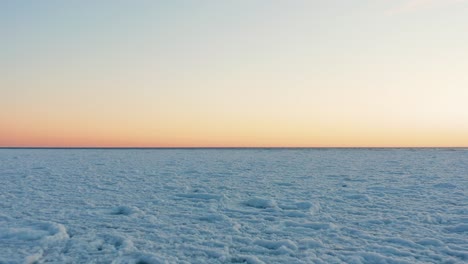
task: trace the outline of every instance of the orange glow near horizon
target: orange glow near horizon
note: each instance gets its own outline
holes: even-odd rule
[[[337,124],[318,124],[309,126],[295,127],[291,124],[242,124],[223,124],[203,125],[187,122],[187,124],[160,124],[153,127],[143,124],[138,124],[134,122],[110,123],[84,121],[80,123],[70,120],[69,122],[47,123],[41,122],[18,125],[18,121],[1,124],[4,128],[0,133],[0,147],[331,147],[468,147],[467,131],[457,132],[434,128],[409,128],[405,129],[388,127],[375,128],[367,127],[350,129],[349,126]]]

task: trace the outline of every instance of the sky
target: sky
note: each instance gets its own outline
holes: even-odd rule
[[[290,0],[253,0],[221,1],[217,0],[125,1],[0,0],[0,147],[468,147],[468,1],[462,0]]]

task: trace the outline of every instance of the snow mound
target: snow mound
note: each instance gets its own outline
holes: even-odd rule
[[[436,184],[432,187],[437,188],[450,189],[454,189],[458,187],[457,186],[453,184],[449,183],[440,183]]]
[[[142,252],[134,252],[121,257],[119,257],[112,261],[112,264],[162,264],[167,263],[164,259],[159,256],[155,254]]]
[[[69,236],[64,225],[51,222],[38,222],[20,221],[7,224],[0,222],[0,226],[8,226],[6,227],[0,227],[0,246],[5,245],[13,246],[13,248],[5,247],[0,250],[0,263],[41,263],[45,253],[52,248],[62,247]],[[5,259],[5,256],[1,254],[3,252],[8,252]]]
[[[337,228],[335,224],[331,223],[310,222],[298,223],[299,222],[290,221],[285,221],[284,224],[287,227],[295,227],[312,229],[316,230],[325,229],[331,230]]]
[[[234,257],[232,258],[230,262],[233,263],[238,263],[255,264],[264,264],[266,263],[262,261],[255,256],[242,255],[238,255],[240,256]]]
[[[122,206],[115,207],[111,212],[111,214],[116,215],[121,215],[128,216],[142,214],[143,212],[138,208],[134,206],[126,206],[122,205]]]
[[[452,227],[448,227],[444,229],[448,232],[457,233],[464,233],[468,232],[468,224],[460,224]]]
[[[298,248],[296,244],[290,240],[281,240],[277,241],[265,240],[255,240],[253,244],[258,245],[265,248],[273,250],[279,249],[279,248],[284,246],[285,247],[292,250],[297,250]]]
[[[65,239],[69,238],[66,228],[61,224],[44,222],[42,223],[34,223],[27,225],[15,227],[5,228],[0,228],[0,240],[5,240],[13,242],[18,241],[24,241],[47,240],[56,240]]]
[[[192,199],[201,200],[220,200],[224,197],[222,195],[218,195],[206,193],[184,193],[180,194],[176,194],[177,197]]]
[[[244,202],[243,204],[249,207],[251,207],[261,209],[273,208],[277,207],[276,201],[272,199],[267,199],[255,197],[256,198],[252,198]]]

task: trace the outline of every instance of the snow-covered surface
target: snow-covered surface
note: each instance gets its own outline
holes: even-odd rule
[[[170,150],[66,150],[0,149],[0,263],[370,263],[468,263],[468,149],[388,149],[384,150],[334,149]]]

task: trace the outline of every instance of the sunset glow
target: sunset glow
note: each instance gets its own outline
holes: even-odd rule
[[[234,1],[3,1],[0,5],[0,147],[468,147],[468,1],[409,1],[363,0],[358,1]]]

